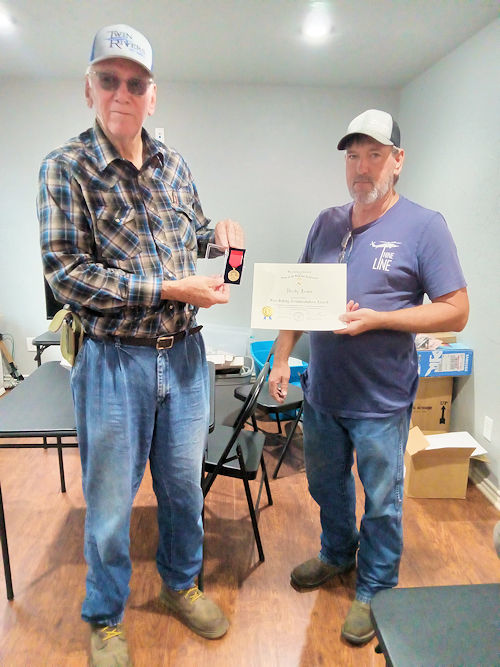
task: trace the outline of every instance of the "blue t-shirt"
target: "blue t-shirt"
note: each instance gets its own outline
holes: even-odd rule
[[[425,292],[431,300],[464,287],[466,283],[461,269],[453,239],[442,215],[422,207],[400,196],[399,200],[380,218],[353,231],[352,247],[347,246],[347,298],[359,303],[360,308],[366,307],[379,311],[390,311],[421,305]],[[353,337],[329,332],[310,332],[310,365],[301,379],[306,398],[316,409],[338,416],[354,418],[387,416],[406,408],[413,402],[418,384],[417,356],[414,344],[414,334],[388,330],[374,330]],[[333,207],[322,211],[312,226],[300,261],[306,263],[337,263],[342,240],[351,228],[352,203],[339,207]]]

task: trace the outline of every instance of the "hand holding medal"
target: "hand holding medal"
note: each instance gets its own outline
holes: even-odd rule
[[[215,244],[225,249],[226,255],[226,263],[224,273],[224,282],[227,284],[240,284],[242,272],[245,249],[243,249],[245,243],[243,230],[240,224],[230,219],[226,219],[217,223],[215,230]]]

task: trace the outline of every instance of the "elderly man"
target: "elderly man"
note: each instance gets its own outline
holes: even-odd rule
[[[91,624],[91,661],[92,665],[131,664],[122,626],[130,579],[129,530],[132,504],[149,459],[158,508],[159,538],[157,565],[162,581],[160,601],[196,633],[206,638],[218,638],[226,632],[229,624],[221,610],[194,585],[202,563],[202,492],[200,486],[203,451],[208,427],[209,386],[204,344],[196,322],[197,309],[228,302],[229,292],[222,279],[195,275],[195,261],[208,242],[243,247],[243,232],[238,224],[227,219],[209,230],[189,168],[179,154],[152,138],[142,124],[155,111],[156,87],[152,72],[152,49],[146,37],[126,24],[102,28],[95,37],[85,81],[85,97],[96,116],[94,126],[47,155],[40,169],[38,206],[44,273],[58,301],[69,304],[82,320],[86,335],[71,375],[86,504],[85,553],[88,569],[86,594],[81,617]]]
[[[454,242],[442,216],[401,197],[394,188],[405,161],[398,126],[389,113],[371,109],[354,118],[337,148],[345,151],[347,183],[353,202],[321,211],[311,229],[300,261],[307,263],[347,262],[348,306],[343,318],[346,328],[335,332],[310,332],[310,364],[302,379],[305,396],[304,418],[304,451],[310,493],[319,505],[322,531],[319,555],[294,568],[290,582],[299,589],[313,589],[340,573],[357,568],[356,596],[342,629],[342,636],[353,644],[362,644],[375,636],[370,617],[370,600],[377,591],[396,586],[402,549],[403,460],[412,406],[417,387],[417,359],[413,333],[463,329],[468,319],[468,297]],[[272,395],[281,402],[286,395],[289,376],[288,357],[301,332],[282,331],[279,335],[275,359],[269,382]],[[355,485],[351,470],[355,449],[358,472],[365,491],[365,509],[358,531],[355,513]],[[423,305],[424,292],[432,302]]]

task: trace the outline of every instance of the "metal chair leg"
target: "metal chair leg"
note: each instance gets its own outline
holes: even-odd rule
[[[61,492],[64,493],[66,492],[65,477],[64,469],[63,456],[61,438],[57,436],[57,445],[59,465],[60,474],[61,488]]]
[[[282,429],[280,417],[278,412],[275,413],[276,417],[276,420],[278,428],[278,434],[281,435],[282,433]]]
[[[7,537],[3,504],[3,500],[0,485],[0,538],[2,550],[3,561],[5,578],[7,595],[7,600],[13,600],[14,597],[12,581],[9,555]]]
[[[273,505],[273,501],[268,477],[267,470],[264,460],[264,456],[262,456],[261,460],[261,464],[263,479],[266,489],[267,496],[269,505]]]
[[[241,448],[238,444],[237,449],[237,453],[245,489],[246,497],[253,528],[255,540],[256,542],[260,561],[264,562],[265,558],[262,545],[256,516],[252,497]]]
[[[273,479],[276,479],[280,468],[285,456],[286,452],[291,441],[293,437],[298,424],[301,418],[303,410],[303,405],[301,405],[297,416],[295,420],[291,430],[284,445],[277,464],[273,473]]]

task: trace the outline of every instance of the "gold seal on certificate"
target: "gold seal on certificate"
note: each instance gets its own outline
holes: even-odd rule
[[[264,320],[267,319],[271,319],[273,312],[272,308],[269,306],[265,306],[262,308],[262,312],[264,316]]]
[[[228,272],[228,279],[233,282],[237,281],[239,279],[240,275],[240,273],[235,269],[233,269]]]

